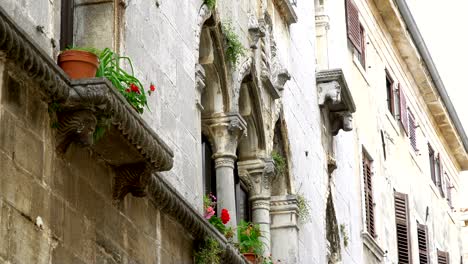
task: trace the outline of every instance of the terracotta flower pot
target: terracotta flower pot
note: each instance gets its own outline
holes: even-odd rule
[[[243,253],[243,256],[250,262],[248,263],[255,264],[256,264],[256,255],[253,253]]]
[[[95,77],[98,65],[98,57],[94,54],[90,52],[77,50],[68,50],[61,53],[58,57],[58,64],[69,77],[71,79],[75,79],[90,78]]]

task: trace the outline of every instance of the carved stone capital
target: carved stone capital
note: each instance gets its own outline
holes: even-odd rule
[[[344,112],[332,112],[330,113],[331,127],[331,131],[333,136],[337,135],[340,129],[341,129],[346,132],[351,131],[353,128],[352,122],[353,118],[351,113],[347,111],[342,111]]]
[[[151,175],[152,168],[148,166],[144,161],[140,163],[128,164],[120,166],[114,168],[115,174],[114,181],[113,194],[113,198],[116,202],[120,201],[129,193],[136,197],[142,197],[146,196],[146,188],[149,182]]]
[[[80,144],[84,146],[89,146],[93,144],[93,134],[95,130],[97,124],[97,120],[95,116],[93,111],[89,110],[71,110],[57,113],[58,122],[57,133],[57,151],[60,153],[65,153],[71,143],[74,142]]]
[[[240,137],[246,134],[246,122],[239,114],[235,113],[230,113],[226,114],[225,113],[221,114],[217,114],[211,117],[202,119],[202,129],[204,134],[207,135],[212,145],[215,158],[216,157],[227,156],[231,156],[236,157],[235,155],[238,143]]]
[[[259,195],[264,195],[268,197],[271,191],[271,183],[274,176],[274,164],[272,160],[255,159],[257,160],[250,160],[238,162],[238,166],[239,176],[248,188],[251,197]]]

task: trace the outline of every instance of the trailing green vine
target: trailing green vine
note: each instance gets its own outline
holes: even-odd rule
[[[234,65],[236,65],[239,59],[243,56],[245,56],[247,50],[242,44],[240,40],[238,35],[236,34],[234,30],[231,22],[230,21],[222,24],[222,30],[225,36],[226,48],[225,53],[227,60],[231,62]]]
[[[216,0],[204,0],[204,2],[208,7],[211,11],[212,10],[216,7]]]
[[[302,194],[298,194],[297,196],[298,208],[299,221],[302,223],[306,223],[310,221],[311,219],[311,208],[309,202]]]
[[[286,161],[284,157],[279,153],[278,152],[273,150],[271,154],[272,160],[273,158],[276,174],[278,176],[283,176],[286,171]]]
[[[221,247],[217,241],[215,239],[211,238],[206,238],[203,242],[199,249],[194,253],[195,259],[195,263],[198,264],[219,264],[221,260],[220,256],[223,251],[222,251]]]

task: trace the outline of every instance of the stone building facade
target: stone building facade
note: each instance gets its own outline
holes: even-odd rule
[[[0,263],[194,263],[193,252],[205,237],[214,237],[223,248],[222,263],[246,263],[245,259],[203,217],[203,196],[212,191],[218,198],[218,209],[227,208],[231,213],[230,225],[234,227],[243,219],[259,224],[263,234],[264,254],[286,263],[404,263],[402,235],[413,264],[425,253],[432,263],[449,255],[449,263],[458,263],[461,256],[460,220],[456,210],[459,172],[468,168],[467,140],[430,58],[420,43],[417,29],[405,30],[412,25],[403,1],[378,0],[366,1],[217,0],[213,10],[201,0],[5,0],[0,6]],[[158,89],[148,98],[149,109],[139,116],[108,82],[102,79],[70,81],[55,64],[56,55],[68,45],[111,49],[132,58],[135,73],[146,87],[153,82]],[[225,51],[227,30],[235,33],[246,50],[237,62],[230,61]],[[95,142],[90,137],[101,117],[107,117],[113,123],[103,138]],[[274,155],[282,157],[285,164],[280,173]],[[419,242],[422,233],[427,243]],[[420,254],[423,243],[428,249]],[[403,204],[403,211],[393,210]]]

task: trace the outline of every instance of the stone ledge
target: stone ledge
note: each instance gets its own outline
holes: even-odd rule
[[[378,261],[382,261],[385,255],[385,251],[379,246],[375,240],[370,234],[366,232],[362,232],[361,236],[363,240],[364,245],[370,250],[377,259]]]

